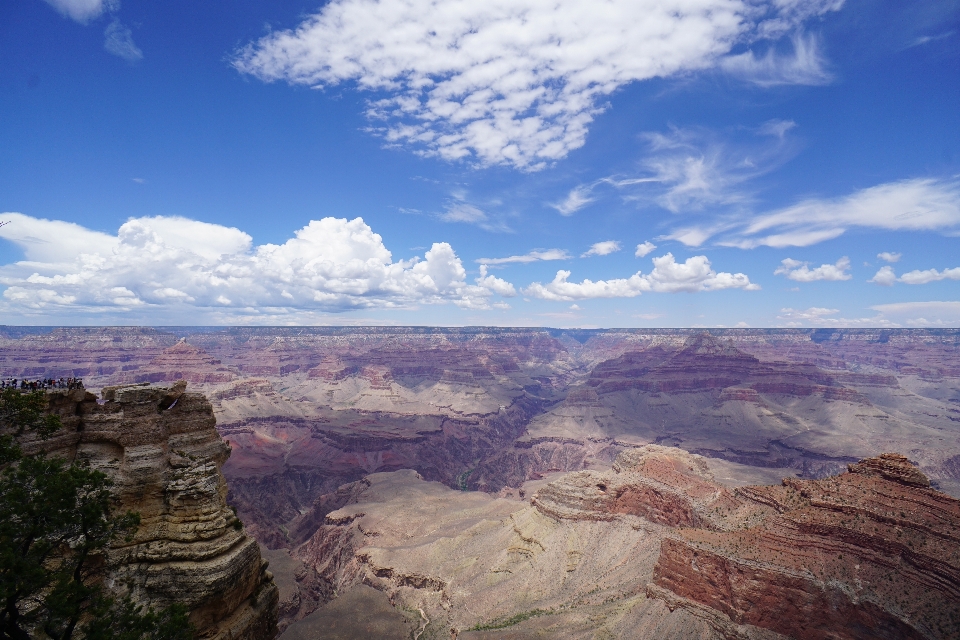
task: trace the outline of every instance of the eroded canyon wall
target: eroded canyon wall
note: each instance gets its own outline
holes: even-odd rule
[[[810,479],[838,473],[849,463],[887,451],[906,451],[938,488],[960,497],[960,330],[638,329],[576,330],[475,327],[458,328],[378,327],[139,328],[135,327],[55,328],[0,327],[0,375],[22,377],[81,375],[90,388],[144,381],[168,384],[182,378],[211,399],[220,431],[235,451],[223,468],[230,485],[231,499],[253,536],[273,549],[293,547],[308,539],[330,511],[343,505],[336,489],[371,473],[410,468],[447,486],[496,493],[555,472],[608,468],[619,451],[651,443],[671,445],[727,463],[724,473],[745,484],[791,476]]]
[[[133,539],[117,541],[110,552],[106,585],[120,593],[129,593],[138,604],[161,608],[177,602],[186,606],[199,637],[214,640],[268,640],[276,636],[278,591],[255,540],[249,536],[226,501],[227,485],[221,470],[231,451],[216,430],[212,406],[202,394],[187,392],[185,381],[167,385],[145,384],[104,388],[100,399],[84,390],[47,391],[50,411],[58,415],[64,427],[48,440],[25,439],[25,451],[42,449],[50,453],[87,462],[113,479],[118,497],[117,511],[136,511],[142,521]]]
[[[888,453],[852,464],[847,473],[818,480],[785,479],[781,484],[731,488],[716,482],[707,459],[673,448],[649,445],[620,453],[610,470],[561,473],[549,482],[525,485],[532,495],[529,501],[474,493],[463,495],[406,471],[372,475],[344,489],[348,504],[330,513],[311,540],[293,551],[293,560],[312,570],[330,586],[330,594],[388,602],[411,615],[398,628],[427,621],[424,638],[634,638],[728,640],[957,638],[960,629],[960,501],[930,488],[927,478],[903,456]],[[342,609],[329,604],[292,624],[289,639],[333,624],[350,626]]]

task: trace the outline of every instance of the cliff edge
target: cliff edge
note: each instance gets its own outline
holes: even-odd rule
[[[58,415],[64,426],[52,439],[23,442],[26,451],[42,448],[49,453],[88,462],[114,479],[119,511],[135,511],[141,515],[141,524],[132,541],[120,540],[111,548],[105,584],[117,593],[129,593],[137,603],[160,608],[177,602],[187,606],[198,638],[221,640],[271,640],[277,633],[278,590],[255,541],[247,533],[226,501],[227,485],[220,468],[230,455],[230,448],[217,433],[212,406],[202,394],[187,393],[185,381],[167,385],[136,384],[103,388],[101,399],[83,390],[49,392],[49,411]]]

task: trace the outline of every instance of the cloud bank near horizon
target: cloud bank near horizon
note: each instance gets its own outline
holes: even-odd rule
[[[276,314],[300,310],[334,313],[363,309],[414,307],[421,304],[452,303],[468,309],[485,309],[505,303],[493,301],[494,296],[512,297],[516,291],[510,283],[486,273],[485,266],[474,284],[469,283],[461,261],[448,243],[437,242],[421,257],[395,261],[380,237],[360,217],[352,220],[330,217],[309,222],[284,243],[254,246],[251,237],[239,229],[177,217],[133,218],[122,225],[115,236],[63,221],[38,219],[15,213],[2,214],[10,223],[0,228],[0,236],[22,248],[26,259],[0,267],[0,284],[6,285],[1,303],[6,312],[43,315],[68,310],[72,313],[135,313],[176,309],[214,311],[222,315]]]
[[[694,256],[679,264],[672,254],[668,254],[651,259],[655,267],[648,275],[638,272],[628,278],[594,281],[586,279],[579,283],[568,282],[571,272],[566,270],[558,271],[554,280],[545,285],[538,282],[533,283],[522,292],[526,295],[547,300],[562,301],[583,300],[593,298],[629,298],[638,296],[645,292],[672,293],[684,292],[693,293],[729,289],[760,290],[759,286],[750,282],[749,277],[742,273],[715,272],[706,256]]]
[[[448,242],[436,242],[421,256],[396,261],[379,236],[359,217],[352,220],[331,217],[311,221],[282,244],[254,245],[252,237],[240,229],[178,217],[146,217],[129,219],[113,235],[68,222],[35,218],[17,213],[4,213],[0,237],[20,247],[25,259],[0,266],[0,310],[22,317],[111,314],[115,317],[146,318],[178,317],[217,318],[219,322],[246,321],[256,317],[278,319],[303,317],[303,313],[335,314],[368,309],[411,309],[423,305],[452,304],[471,311],[510,308],[505,299],[517,296],[516,286],[488,272],[490,266],[573,258],[565,250],[553,249],[504,258],[479,258],[479,275],[470,282],[462,261]],[[726,289],[760,289],[743,273],[715,272],[706,256],[693,256],[680,263],[669,253],[652,259],[654,268],[648,275],[639,272],[628,278],[571,283],[569,271],[560,271],[551,283],[532,282],[522,293],[543,300],[582,300],[594,298],[629,298],[645,293],[705,292]],[[607,255],[621,249],[618,240],[596,243],[587,255]]]

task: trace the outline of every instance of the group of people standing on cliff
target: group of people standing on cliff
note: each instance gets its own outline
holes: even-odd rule
[[[61,377],[56,379],[52,378],[32,380],[12,378],[0,380],[0,389],[6,389],[10,388],[24,390],[66,389],[70,390],[77,389],[83,389],[83,380],[79,377]]]

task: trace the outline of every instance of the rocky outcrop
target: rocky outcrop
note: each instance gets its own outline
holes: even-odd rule
[[[26,450],[42,448],[53,453],[85,461],[113,478],[121,511],[138,511],[142,522],[133,539],[116,542],[107,561],[106,585],[118,591],[128,593],[139,603],[155,607],[178,603],[186,605],[199,637],[220,640],[264,640],[276,636],[277,589],[257,546],[226,502],[227,486],[220,469],[231,451],[217,433],[211,405],[203,395],[186,392],[186,382],[163,386],[143,384],[104,388],[101,400],[83,390],[48,392],[50,410],[60,416],[64,426],[55,437],[43,442],[26,441]]]
[[[675,448],[650,445],[623,450],[608,471],[581,471],[523,485],[531,501],[454,490],[426,481],[411,470],[372,474],[337,491],[339,508],[328,513],[313,537],[290,553],[290,620],[305,619],[290,627],[292,639],[299,628],[337,628],[356,615],[341,605],[311,609],[332,598],[334,603],[362,585],[372,587],[414,622],[427,621],[433,637],[486,638],[567,638],[610,637],[730,640],[808,638],[955,638],[960,612],[960,502],[930,488],[924,475],[902,455],[886,454],[851,464],[847,474],[819,480],[785,479],[780,485],[730,488],[716,482],[714,462]]]
[[[663,538],[673,530],[666,522],[722,523],[713,512],[734,501],[750,512],[774,513],[772,508],[753,504],[712,482],[706,460],[677,449],[651,446],[622,453],[609,473],[572,473],[551,482],[533,481],[519,490],[536,495],[531,502],[473,492],[458,492],[423,479],[411,471],[372,474],[339,490],[347,503],[328,514],[312,538],[291,552],[295,563],[329,586],[325,597],[334,601],[307,616],[302,604],[284,639],[306,637],[296,634],[308,621],[326,629],[343,629],[357,614],[344,611],[352,593],[360,584],[375,588],[400,612],[406,612],[433,637],[482,638],[651,638],[675,640],[785,640],[782,635],[747,624],[738,624],[712,608],[663,590],[659,597],[644,597]],[[594,485],[605,482],[609,493],[616,487],[634,489],[629,500],[619,502]],[[301,590],[300,603],[310,601],[311,584],[298,573],[294,578]],[[726,514],[736,520],[743,512],[727,509]]]
[[[885,454],[850,465],[847,474],[814,481],[785,479],[781,487],[754,487],[739,491],[737,497],[775,509],[778,513],[756,526],[724,531],[685,528],[663,541],[652,584],[726,614],[734,623],[760,626],[792,637],[817,639],[918,638],[960,638],[960,501],[930,488],[928,479],[902,455]]]
[[[639,516],[648,521],[673,527],[681,526],[715,528],[721,524],[716,515],[736,510],[742,504],[728,489],[714,482],[704,458],[674,448],[649,445],[636,449],[631,449],[618,454],[611,471],[601,472],[587,470],[567,474],[539,490],[531,501],[543,514],[560,519],[575,520],[613,520],[620,514]]]
[[[587,384],[602,394],[631,389],[654,393],[693,393],[709,391],[727,392],[725,399],[741,399],[757,403],[757,396],[750,396],[750,390],[762,394],[776,394],[800,397],[820,394],[826,400],[843,400],[869,405],[869,400],[861,394],[842,385],[836,376],[813,365],[782,362],[764,362],[726,342],[705,333],[687,338],[683,348],[674,353],[659,346],[642,352],[627,353],[618,358],[601,363],[592,372]],[[898,386],[893,376],[859,376],[855,374],[842,374],[845,381],[874,386]]]
[[[120,374],[114,378],[120,382],[171,382],[182,380],[194,384],[215,384],[228,382],[235,379],[236,375],[223,366],[220,360],[212,357],[202,349],[182,340],[173,346],[165,350],[136,373]]]

